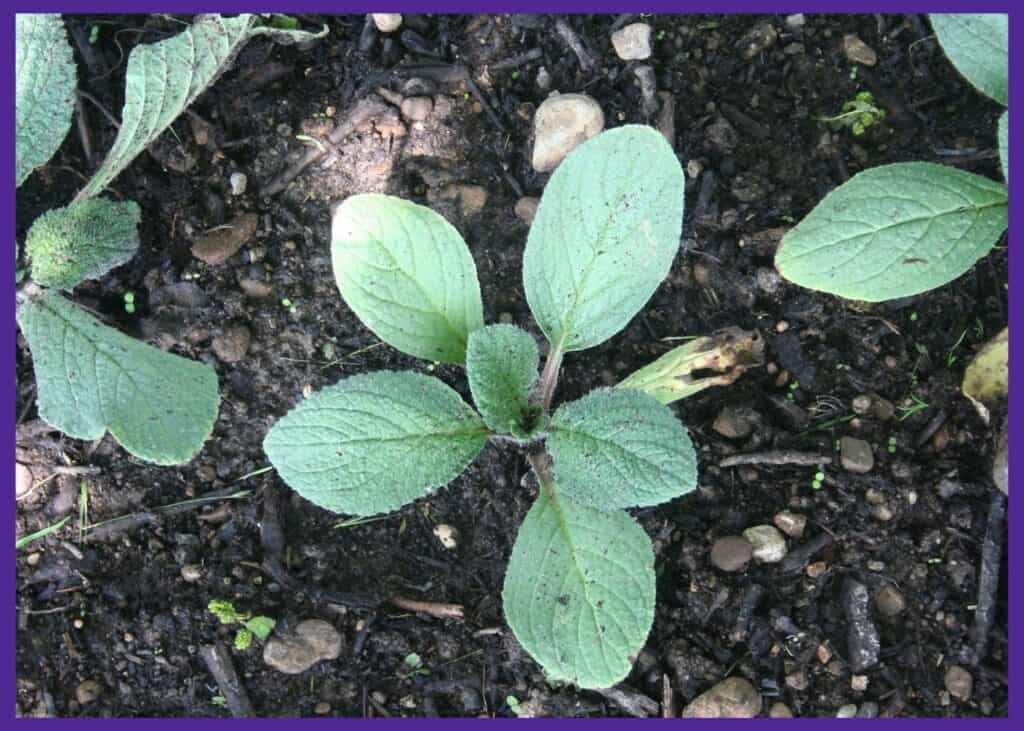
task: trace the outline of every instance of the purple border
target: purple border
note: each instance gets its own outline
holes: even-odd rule
[[[14,49],[14,12],[105,12],[116,13],[169,12],[302,12],[328,14],[379,11],[474,13],[484,12],[587,13],[647,12],[664,13],[849,13],[1005,12],[1010,14],[1010,99],[1024,98],[1023,44],[1018,47],[1017,40],[1024,39],[1024,6],[988,0],[899,0],[891,2],[856,2],[852,0],[779,0],[773,3],[755,0],[696,0],[672,2],[665,0],[561,0],[542,2],[535,0],[388,0],[351,2],[315,0],[294,0],[285,7],[279,2],[222,0],[218,2],[175,1],[158,3],[117,0],[76,0],[28,2],[17,0],[3,10],[3,47]],[[2,576],[3,597],[0,619],[10,652],[0,674],[0,690],[5,698],[1,717],[14,720],[16,672],[15,553],[12,540],[3,543]],[[14,264],[8,256],[0,256],[0,282],[4,287],[9,316],[3,323],[2,356],[4,379],[3,408],[10,416],[16,412],[15,373]],[[1010,393],[1010,440],[1012,454],[1023,445],[1021,407],[1024,400],[1015,384]],[[472,723],[476,719],[345,719],[349,722],[383,724],[409,723],[440,729],[443,725]],[[14,167],[14,137],[13,104],[8,102],[5,124],[5,144],[0,155],[0,165],[11,171]],[[255,725],[264,728],[294,723],[294,719],[266,719],[193,719],[207,729],[223,723]],[[1010,670],[1009,719],[984,719],[985,726],[1006,725],[1021,714],[1022,702],[1013,691],[1023,685]],[[1009,268],[1009,312],[1016,314],[1021,296],[1014,293],[1024,286],[1024,268],[1011,260]],[[2,439],[8,446],[2,456],[7,475],[12,476],[15,437],[13,420],[2,420]],[[1,210],[14,240],[15,206],[14,176],[9,177]],[[888,722],[922,728],[925,723],[966,724],[975,719],[897,719]],[[1024,341],[1014,336],[1010,344],[1011,380],[1016,366],[1024,362]],[[1010,603],[1018,606],[1024,591],[1011,564],[1008,573]],[[57,719],[44,722],[98,728],[111,723],[109,719]],[[14,64],[3,73],[0,95],[9,100],[14,99]],[[1020,556],[1024,535],[1009,531],[1006,560]],[[1024,240],[1024,218],[1011,214],[1009,240]],[[1021,635],[1015,628],[1010,631],[1010,655],[1014,660],[1021,655]],[[8,499],[3,510],[3,521],[14,534],[15,504]],[[590,719],[589,724],[643,724],[643,719]],[[1024,169],[1024,155],[1015,144],[1010,151],[1013,168]],[[1016,139],[1024,127],[1018,114],[1011,117],[1011,138]],[[795,719],[790,722],[823,726],[834,719]],[[157,719],[151,722],[161,726],[179,723],[181,719]],[[561,723],[566,719],[536,719],[534,723],[548,724]],[[481,723],[517,723],[512,719],[490,719]],[[1021,201],[1011,188],[1011,211]],[[115,724],[133,723],[136,719],[114,719]],[[737,724],[745,722],[722,720],[718,724]],[[756,719],[763,724],[777,722],[771,719]],[[302,719],[314,724],[317,719]]]

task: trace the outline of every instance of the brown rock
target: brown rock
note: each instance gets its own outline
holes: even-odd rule
[[[266,664],[283,673],[296,674],[303,672],[321,660],[334,660],[340,655],[342,643],[341,635],[330,623],[317,619],[310,619],[299,623],[292,633],[275,633],[264,646],[263,659]]]
[[[951,665],[945,675],[945,687],[952,697],[962,702],[970,701],[973,691],[973,677],[966,669],[958,665]]]
[[[534,197],[522,197],[516,203],[514,209],[515,215],[526,224],[532,224],[538,208],[539,200]]]
[[[877,64],[877,56],[876,52],[855,34],[846,34],[843,40],[843,51],[849,61],[867,66],[873,66]]]
[[[251,340],[251,334],[248,328],[244,326],[231,327],[212,341],[212,349],[219,359],[226,363],[235,363],[241,361],[245,356],[250,346]]]
[[[787,535],[793,538],[799,538],[803,535],[807,522],[806,516],[787,511],[782,511],[775,515],[773,521],[777,528]]]
[[[258,216],[254,213],[247,213],[236,218],[226,226],[217,228],[203,235],[192,246],[192,254],[211,266],[221,265],[238,251],[252,238],[256,231],[258,224]]]
[[[762,704],[761,696],[751,683],[745,679],[737,677],[729,677],[696,698],[683,709],[682,718],[753,718],[761,712]]]
[[[90,704],[98,699],[102,692],[102,687],[98,681],[89,679],[84,681],[78,685],[75,691],[75,697],[79,704],[84,705]]]
[[[722,537],[716,540],[711,549],[710,558],[713,565],[722,571],[731,572],[741,571],[747,566],[753,556],[753,546],[747,539],[741,536],[730,535]]]

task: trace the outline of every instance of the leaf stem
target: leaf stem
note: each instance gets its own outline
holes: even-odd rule
[[[538,387],[538,396],[541,404],[545,412],[549,410],[556,386],[564,353],[560,347],[556,347],[548,353]]]

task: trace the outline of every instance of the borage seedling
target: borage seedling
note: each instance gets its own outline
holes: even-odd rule
[[[327,510],[359,516],[392,511],[454,480],[494,437],[524,447],[541,489],[522,525],[511,555],[503,590],[504,613],[516,637],[552,679],[590,688],[610,687],[627,675],[648,634],[654,615],[655,579],[652,541],[624,508],[657,505],[693,490],[697,482],[696,455],[685,429],[665,403],[699,389],[689,378],[693,365],[716,360],[707,337],[660,358],[634,379],[635,387],[601,388],[550,411],[563,356],[599,345],[621,330],[650,298],[668,272],[679,247],[684,201],[684,177],[679,163],[665,139],[653,129],[633,125],[607,131],[580,145],[557,167],[545,190],[524,251],[523,280],[527,302],[550,346],[541,376],[537,343],[525,330],[506,324],[485,326],[475,265],[464,240],[447,221],[426,207],[386,195],[356,195],[345,200],[333,214],[332,255],[335,277],[345,302],[375,335],[401,351],[425,359],[464,365],[476,410],[439,379],[418,373],[385,371],[355,375],[313,394],[282,417],[267,435],[263,448],[283,479],[302,496]]]

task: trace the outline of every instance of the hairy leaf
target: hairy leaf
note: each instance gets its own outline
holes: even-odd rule
[[[941,286],[968,271],[977,260],[989,252],[1007,227],[1007,186],[964,171],[929,163],[898,163],[864,170],[827,195],[802,221],[785,235],[775,259],[776,268],[786,279],[809,288],[859,300],[879,301],[916,294]]]
[[[1009,156],[1008,149],[1008,110],[1001,115],[998,124],[998,145],[1001,165],[1004,175],[1004,179],[1009,183]]]
[[[205,90],[209,87],[232,62],[243,45],[254,35],[267,34],[278,40],[308,40],[326,35],[326,28],[319,34],[254,26],[256,15],[243,14],[230,18],[217,15],[201,15],[183,32],[164,41],[136,46],[129,55],[126,73],[125,101],[121,117],[121,125],[112,148],[103,164],[79,194],[78,200],[94,196],[106,188],[131,161],[148,146]]]
[[[71,204],[67,207],[52,209],[35,220],[26,237],[26,251],[32,262],[32,279],[42,285],[70,290],[86,279],[95,279],[132,258],[139,247],[138,226],[142,217],[139,206],[133,201],[118,202],[107,198],[94,198]]]
[[[50,160],[62,143],[70,127],[75,100],[76,74],[72,51],[60,14],[18,13],[16,17],[15,41],[16,87],[15,91],[16,119],[16,187],[20,185],[33,171]]]
[[[481,419],[454,390],[435,378],[416,373],[383,371],[352,376],[311,395],[276,423],[264,441],[264,450],[283,480],[304,498],[330,511],[360,516],[392,511],[452,481],[477,456],[486,443],[487,431]]]
[[[630,671],[633,660],[643,647],[653,620],[655,593],[654,557],[651,542],[642,528],[623,511],[602,512],[556,495],[545,487],[522,523],[510,559],[504,583],[503,598],[505,616],[518,641],[543,668],[551,680],[569,682],[583,688],[609,688],[623,679]]]
[[[38,392],[37,399],[40,418],[69,435],[84,440],[97,440],[108,430],[128,452],[144,460],[164,466],[188,461],[197,453],[213,429],[219,402],[217,376],[210,366],[164,352],[129,337],[105,325],[51,290],[29,299],[20,305],[16,317],[32,351]]]
[[[555,351],[568,352],[596,346],[620,331],[645,304],[668,273],[679,245],[684,205],[684,177],[677,158],[663,136],[651,127],[628,125],[599,134],[577,147],[557,168],[547,184],[529,233],[523,264],[525,293],[531,310]]]
[[[257,637],[262,641],[266,641],[272,632],[276,624],[276,620],[267,616],[259,615],[245,621],[244,626]]]
[[[979,91],[1003,105],[1008,107],[1008,16],[1004,14],[930,14],[930,19],[932,26],[945,53],[957,70]]]
[[[693,490],[697,482],[696,455],[685,429],[669,408],[650,395],[639,390],[603,388],[591,392],[579,400],[562,405],[552,417],[547,445],[554,461],[554,479],[560,493],[601,510],[660,504]]]
[[[459,364],[464,362],[468,334],[483,326],[483,312],[475,264],[460,234],[443,217],[426,207],[391,196],[375,194],[361,194],[349,197],[334,212],[332,227],[332,258],[335,277],[344,300],[366,326],[380,338],[397,349],[420,358]]]
[[[530,393],[538,377],[539,355],[535,340],[527,333],[514,325],[499,324],[485,327],[471,333],[468,340],[466,363],[467,376],[475,404],[489,427],[494,430],[522,438],[530,436],[536,426],[540,415],[530,403]]]

